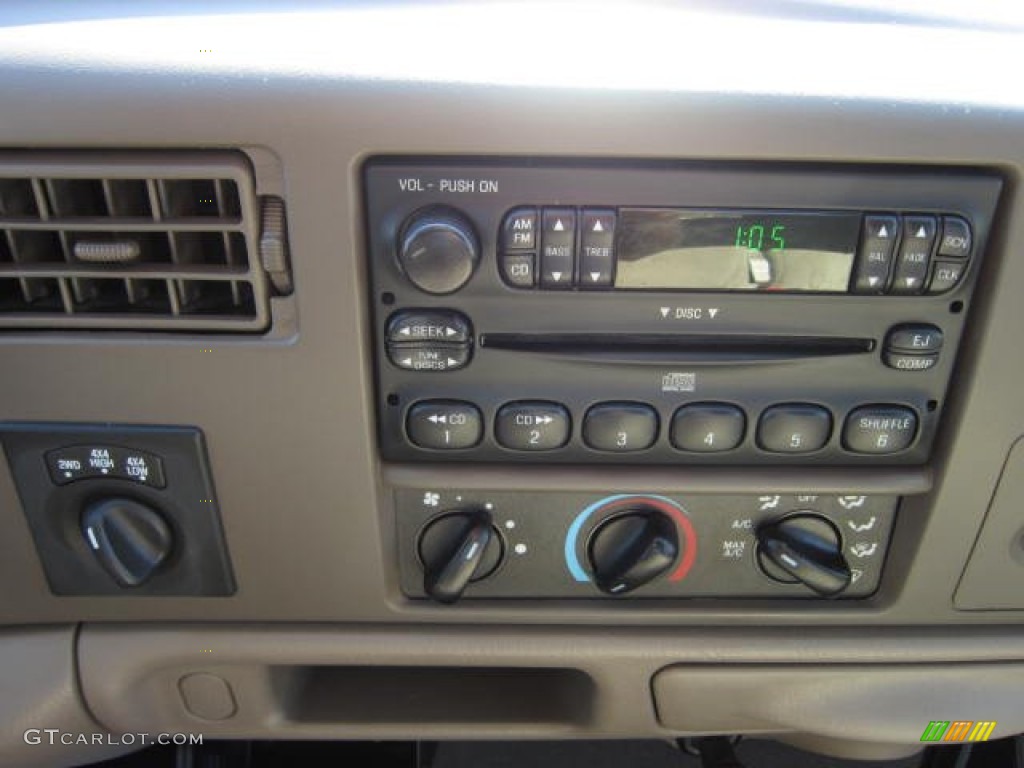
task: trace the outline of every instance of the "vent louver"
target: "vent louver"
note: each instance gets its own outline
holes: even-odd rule
[[[0,329],[35,328],[243,332],[265,331],[269,323],[269,282],[260,262],[260,207],[247,159],[234,153],[188,154],[118,154],[85,152],[40,155],[0,153]],[[282,256],[275,254],[278,270]]]

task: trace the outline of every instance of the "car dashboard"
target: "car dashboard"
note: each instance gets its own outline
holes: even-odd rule
[[[27,729],[94,734],[201,732],[212,740],[662,739],[740,733],[852,758],[898,758],[918,751],[932,721],[993,722],[986,739],[1023,732],[1024,409],[1020,406],[1024,217],[1017,191],[1023,159],[1021,98],[1009,80],[1020,67],[1021,19],[845,4],[520,3],[115,8],[8,3],[0,27],[0,521],[0,765],[76,765],[139,745],[30,743]]]

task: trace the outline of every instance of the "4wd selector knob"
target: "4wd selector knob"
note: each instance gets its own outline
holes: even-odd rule
[[[438,295],[451,293],[462,287],[473,274],[480,257],[479,243],[472,225],[464,215],[451,208],[433,207],[413,213],[402,227],[399,240],[398,259],[403,272],[416,287],[425,292]]]
[[[668,571],[674,564],[679,553],[679,541],[676,526],[670,518],[659,510],[638,504],[602,522],[592,533],[588,548],[588,555],[596,586],[604,592],[616,595],[624,594],[652,581]]]

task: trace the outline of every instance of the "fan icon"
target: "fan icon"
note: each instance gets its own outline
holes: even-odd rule
[[[423,502],[424,506],[430,507],[434,507],[438,506],[440,501],[440,497],[438,493],[432,492],[426,492],[423,498]]]

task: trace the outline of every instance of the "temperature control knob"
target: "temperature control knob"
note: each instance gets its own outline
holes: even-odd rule
[[[480,581],[495,571],[503,559],[503,548],[500,536],[494,528],[491,515],[483,510],[450,512],[432,520],[420,534],[419,553],[424,570],[424,591],[431,597],[441,603],[455,603],[471,582]]]
[[[802,583],[822,596],[837,595],[848,587],[851,581],[851,570],[842,553],[841,537],[834,525],[821,515],[810,513],[798,513],[760,526],[757,530],[758,554],[762,569],[769,577],[781,582]]]
[[[398,250],[398,259],[403,272],[416,287],[425,292],[438,295],[452,293],[462,287],[472,275],[479,261],[480,251],[478,239],[471,223],[457,210],[446,208],[430,208],[415,213],[403,224]]]
[[[588,555],[596,586],[604,592],[615,595],[625,594],[654,580],[671,569],[679,553],[679,539],[675,524],[668,516],[658,510],[642,505],[638,505],[611,517],[598,525],[590,537]]]

